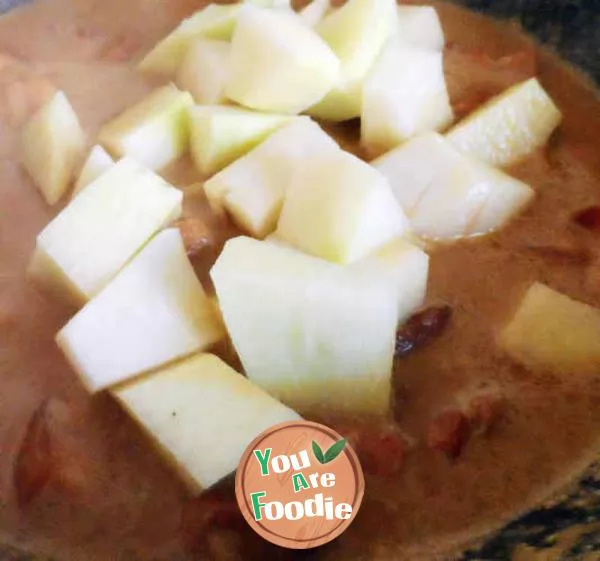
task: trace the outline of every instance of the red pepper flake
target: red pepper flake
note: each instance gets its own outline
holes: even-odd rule
[[[444,411],[436,416],[430,424],[427,437],[427,443],[429,448],[444,452],[449,459],[456,459],[462,452],[471,435],[471,425],[468,417],[463,411],[456,409]]]
[[[600,206],[594,205],[596,206],[590,206],[586,208],[575,213],[573,217],[573,221],[580,226],[586,229],[596,231],[600,230]]]
[[[335,423],[331,426],[347,440],[358,456],[362,467],[366,474],[382,477],[392,477],[401,472],[411,445],[409,439],[398,425],[391,423],[367,425],[339,425]]]
[[[452,315],[452,308],[448,305],[439,305],[431,306],[412,315],[398,331],[396,337],[395,357],[404,356],[417,349],[429,344],[443,333],[449,322]]]
[[[379,431],[372,434],[365,434],[360,440],[358,444],[357,451],[362,467],[366,473],[382,477],[391,477],[400,473],[404,465],[409,449],[409,443],[407,439],[397,426],[391,426],[382,427]]]

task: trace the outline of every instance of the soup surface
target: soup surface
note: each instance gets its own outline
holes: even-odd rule
[[[47,207],[19,165],[19,132],[23,123],[57,86],[67,93],[91,139],[101,124],[152,89],[135,70],[135,61],[181,19],[199,7],[199,1],[183,0],[48,0],[0,18],[0,541],[60,559],[88,560],[284,559],[304,556],[317,559],[428,559],[445,556],[564,488],[595,456],[600,446],[600,379],[526,371],[513,363],[496,347],[495,338],[531,282],[540,281],[576,299],[600,307],[600,255],[596,255],[597,235],[573,224],[572,215],[583,208],[600,203],[600,161],[595,154],[600,133],[600,105],[592,85],[552,55],[541,51],[515,27],[496,23],[451,5],[437,4],[446,35],[445,69],[456,114],[464,115],[491,96],[533,75],[538,75],[563,112],[565,120],[549,145],[508,171],[536,189],[535,203],[499,233],[432,250],[428,300],[450,305],[453,318],[433,343],[397,360],[394,375],[396,389],[395,420],[411,446],[395,450],[381,428],[355,426],[375,442],[377,449],[398,463],[391,474],[365,464],[367,496],[352,528],[334,543],[316,551],[300,554],[270,547],[229,516],[212,516],[213,499],[222,506],[233,498],[230,480],[203,500],[192,499],[134,425],[108,396],[89,397],[53,342],[55,334],[71,314],[25,282],[25,271],[37,234],[58,210]],[[474,435],[453,460],[426,445],[430,423],[440,411],[454,408],[478,395],[492,397],[500,412],[487,435]],[[203,281],[220,245],[235,230],[211,217],[198,189],[186,188],[186,215],[205,219],[211,226],[215,249],[199,255],[194,265]],[[25,456],[30,472],[27,505],[18,505],[13,469],[32,415],[46,400],[44,429],[27,435]],[[355,122],[328,128],[347,148],[360,154]],[[185,161],[167,172],[170,180],[182,188],[200,180]],[[35,488],[36,473],[52,468],[52,475],[43,487]]]

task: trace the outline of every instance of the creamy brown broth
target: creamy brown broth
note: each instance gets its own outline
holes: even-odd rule
[[[0,19],[0,184],[0,541],[66,560],[151,559],[155,560],[283,558],[308,555],[315,559],[429,559],[453,551],[564,488],[596,454],[600,443],[600,386],[597,379],[529,372],[514,365],[495,347],[494,338],[531,281],[540,281],[590,304],[600,306],[600,277],[595,255],[596,237],[569,224],[573,212],[600,202],[600,161],[594,154],[600,134],[600,104],[591,85],[549,53],[539,52],[515,26],[501,25],[449,5],[439,4],[448,43],[446,66],[452,102],[460,113],[536,71],[565,114],[564,123],[549,145],[510,171],[532,185],[538,195],[533,206],[500,233],[433,250],[428,299],[449,303],[454,311],[450,326],[436,342],[398,361],[394,377],[397,389],[396,420],[414,442],[401,473],[391,478],[367,476],[366,499],[354,525],[335,543],[311,554],[295,554],[260,545],[248,529],[238,534],[214,528],[202,553],[191,553],[190,543],[205,542],[200,523],[181,532],[182,512],[190,506],[190,497],[124,413],[106,396],[89,397],[57,349],[52,338],[71,313],[27,284],[23,275],[37,234],[58,210],[47,208],[19,166],[18,131],[25,119],[51,94],[53,85],[66,91],[91,138],[100,124],[151,89],[135,71],[133,61],[184,16],[200,6],[198,1],[48,0]],[[59,459],[69,467],[60,485],[48,484],[25,509],[17,506],[13,481],[13,465],[32,412],[49,396]],[[484,387],[504,393],[508,406],[488,437],[473,437],[456,461],[426,447],[427,426],[434,415]],[[221,242],[235,231],[211,218],[197,188],[187,188],[186,215],[204,217],[213,227],[216,249],[195,261],[202,280]],[[328,127],[348,149],[358,152],[356,123]],[[200,181],[187,162],[168,170],[168,177],[182,187]]]

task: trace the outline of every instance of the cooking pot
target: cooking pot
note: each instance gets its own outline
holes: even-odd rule
[[[573,560],[600,560],[600,463],[590,467],[567,494],[555,498],[536,510],[512,522],[479,546],[464,553],[462,559],[466,561],[505,561],[513,558],[568,561]],[[459,4],[495,17],[512,19],[550,48],[589,74],[596,82],[600,83],[600,0],[462,0]],[[0,561],[24,561],[33,559],[30,555],[0,546]],[[0,13],[4,12],[31,0],[0,0]]]

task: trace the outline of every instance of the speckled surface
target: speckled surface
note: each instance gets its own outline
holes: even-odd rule
[[[600,463],[591,467],[571,493],[559,498],[513,522],[478,548],[467,551],[461,561],[600,561]],[[516,19],[522,26],[573,63],[585,70],[600,84],[600,0],[464,0],[457,2],[470,8],[499,17]],[[31,558],[11,549],[3,549],[0,553],[0,561],[26,561]],[[25,2],[30,0],[0,0],[0,13]]]

